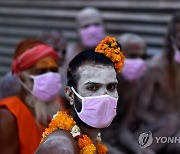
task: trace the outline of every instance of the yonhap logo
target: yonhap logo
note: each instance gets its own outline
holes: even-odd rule
[[[141,148],[145,148],[151,145],[153,141],[152,133],[149,131],[150,132],[145,132],[141,134],[140,135],[138,139],[139,143],[141,147]]]

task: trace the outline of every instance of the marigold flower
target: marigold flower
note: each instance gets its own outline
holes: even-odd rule
[[[108,148],[104,145],[99,142],[97,142],[97,148],[98,154],[106,154],[108,150]]]
[[[113,62],[114,62],[115,67],[118,73],[119,72],[120,72],[122,68],[124,63],[124,59],[125,57],[121,51],[119,45],[118,47],[118,43],[115,38],[112,38],[108,36],[103,40],[99,43],[99,45],[95,48],[95,52],[102,53],[107,57]]]
[[[80,137],[78,140],[78,144],[80,148],[82,148],[87,145],[92,144],[92,142],[90,138],[86,135],[83,135],[81,139]]]
[[[81,151],[80,149],[80,154],[96,154],[96,147],[92,144],[85,146]]]
[[[86,135],[82,135],[79,128],[74,120],[72,116],[68,115],[66,111],[60,111],[54,116],[50,124],[49,123],[49,127],[45,129],[45,132],[43,132],[41,142],[39,143],[42,143],[47,136],[53,132],[59,129],[71,131],[72,136],[76,139],[78,140],[78,145],[80,149],[80,154],[96,154],[96,148],[89,137]],[[106,148],[103,147],[103,145],[97,147],[97,151],[103,152],[107,151]],[[100,141],[98,138],[98,142]],[[104,154],[106,153],[101,153]],[[99,152],[97,153],[99,154]],[[101,149],[98,149],[99,148]]]

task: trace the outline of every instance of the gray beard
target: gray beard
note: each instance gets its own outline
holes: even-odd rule
[[[48,119],[53,117],[54,114],[56,114],[56,112],[60,110],[60,103],[58,99],[54,99],[56,100],[50,102],[46,102],[40,101],[34,96],[25,88],[26,94],[24,98],[25,102],[25,103],[28,107],[32,113],[32,114],[35,119],[38,125],[39,124],[45,126],[49,125],[48,124]],[[25,77],[25,79],[24,83],[30,91],[30,89],[33,89],[33,84],[32,80],[28,77]]]
[[[31,110],[33,112],[33,116],[35,117],[37,123],[43,125],[43,126],[47,126],[48,124],[48,119],[53,117],[54,113],[55,115],[57,111],[60,110],[60,104],[58,100],[57,99],[51,102],[43,102],[36,99],[32,94],[28,94],[25,98],[25,101],[27,105]]]

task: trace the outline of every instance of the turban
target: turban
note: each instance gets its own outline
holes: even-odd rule
[[[35,64],[40,60],[45,57],[49,56],[58,61],[58,55],[55,50],[51,47],[47,45],[43,44],[39,45],[38,45],[30,49],[29,49],[26,51],[21,55],[20,56],[13,60],[12,67],[12,72],[13,74],[17,74],[21,71],[29,68]]]

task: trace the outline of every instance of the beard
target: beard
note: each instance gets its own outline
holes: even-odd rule
[[[30,108],[33,113],[37,123],[43,125],[43,126],[47,126],[49,122],[49,118],[50,119],[52,118],[54,114],[56,114],[59,109],[60,109],[60,105],[58,100],[55,100],[49,103],[40,101],[36,99],[33,95],[29,94],[25,96],[25,101],[28,107],[29,108]]]
[[[24,97],[25,104],[26,104],[32,113],[35,118],[35,119],[38,125],[39,124],[44,126],[48,126],[49,121],[53,116],[55,114],[60,110],[60,103],[58,99],[56,99],[50,102],[46,102],[38,100],[35,96],[33,96],[30,89],[33,89],[33,83],[31,78],[25,77],[24,82],[24,83],[27,87],[26,89],[25,87],[26,93]],[[30,90],[27,90],[28,89]]]

